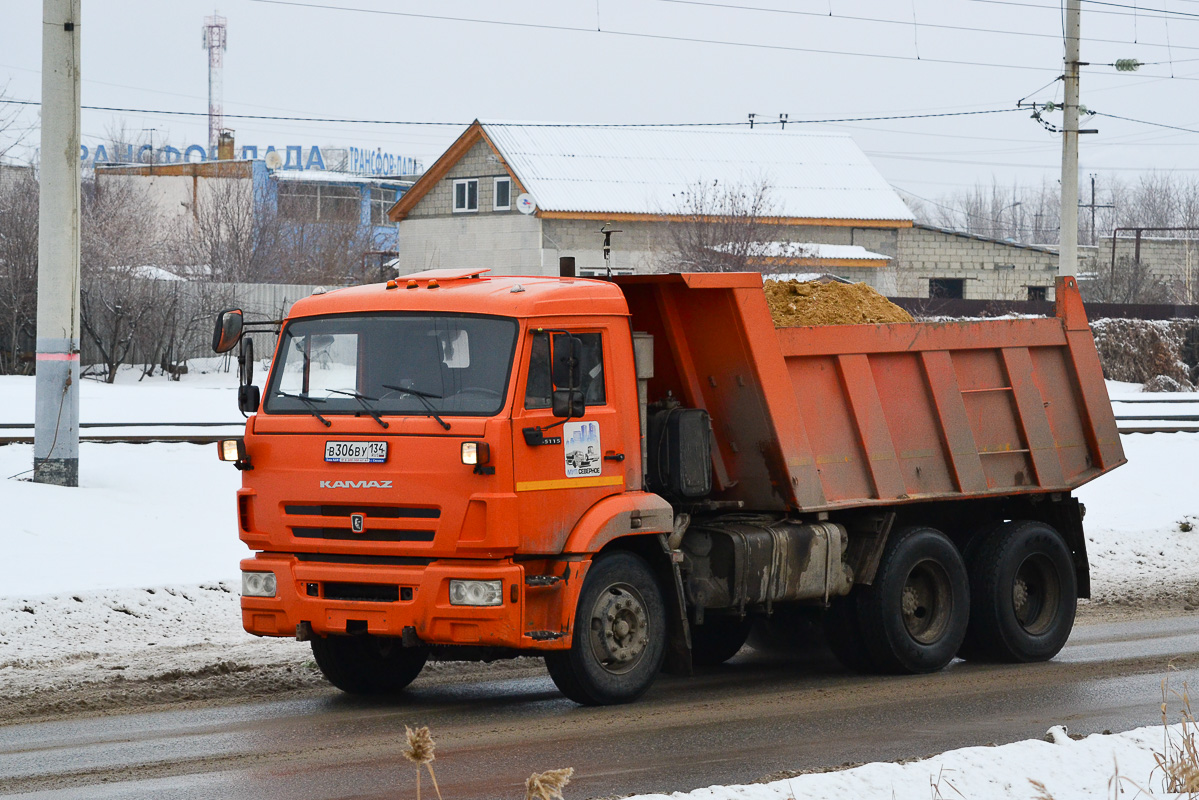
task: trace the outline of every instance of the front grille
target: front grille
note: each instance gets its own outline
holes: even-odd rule
[[[293,536],[300,538],[380,542],[432,542],[436,531],[428,530],[415,530],[375,529],[367,530],[361,533],[355,533],[348,528],[292,527]]]
[[[294,557],[300,562],[313,563],[324,563],[366,565],[403,566],[426,566],[432,563],[434,559],[417,557],[360,555],[352,554],[302,553],[293,553]]]
[[[369,518],[404,519],[436,519],[440,517],[440,508],[428,508],[385,506],[313,505],[286,505],[283,510],[289,515],[340,517],[348,518],[351,514],[360,513]]]
[[[401,598],[401,588],[405,596],[404,599],[411,600],[412,594],[412,588],[393,585],[350,583],[341,583],[325,582],[324,587],[324,598],[331,600],[380,602],[398,602]]]

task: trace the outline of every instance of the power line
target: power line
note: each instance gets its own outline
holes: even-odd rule
[[[1143,120],[1102,112],[1090,112],[1096,116],[1101,116],[1150,126],[1191,133],[1195,133],[1199,134],[1199,129],[1195,129]]]
[[[1186,12],[1172,12],[1155,9],[1143,9],[1137,6],[1112,3],[1100,3],[1104,5],[1108,5],[1132,10],[1137,13],[1130,13],[1126,11],[1113,11],[1098,9],[1093,13],[1120,16],[1132,16],[1148,19],[1169,19],[1174,15],[1182,15],[1181,21],[1195,21],[1190,18],[1199,18],[1199,14],[1193,14]],[[1014,0],[971,0],[973,2],[1020,7],[1033,8],[1058,13],[1061,9],[1056,5],[1052,6]],[[1155,12],[1166,16],[1154,16],[1152,12],[1146,15],[1145,11]],[[1099,0],[1081,0],[1085,2],[1099,3]]]
[[[848,51],[714,39],[607,29],[599,30],[589,28],[466,17],[427,14],[302,2],[295,0],[250,0],[259,3],[324,10],[449,21],[584,33],[607,36],[655,40],[779,51],[882,59],[965,66],[972,66],[1046,72],[1051,68],[1005,63],[981,62],[951,59],[919,58],[914,56]]]
[[[514,123],[496,122],[487,124],[493,127],[578,128],[648,128],[671,127],[742,127],[750,125],[747,121],[729,122],[599,123]],[[224,117],[257,120],[351,124],[377,124],[381,125],[465,127],[471,123],[443,121],[428,121],[302,117],[266,115],[228,114]],[[800,120],[788,119],[786,123],[794,125],[922,119],[985,115],[1016,112],[1024,109],[1001,108],[970,111]],[[81,109],[136,114],[153,114],[196,117],[207,117],[207,112],[81,105]],[[40,102],[2,98],[0,103],[33,106],[40,106]],[[778,120],[755,120],[755,126],[782,125]]]
[[[706,0],[656,0],[656,2],[740,11],[777,14],[874,23],[905,27],[912,26],[930,29],[1018,36],[1056,40],[1062,38],[1058,34],[988,28],[983,27],[924,22],[913,22],[875,17],[754,6],[744,6]],[[1167,48],[1171,45],[1154,42],[1131,42],[1127,40],[1083,37],[1083,41],[1106,44],[1134,45]],[[1176,46],[1175,49],[1199,49],[1195,46]]]

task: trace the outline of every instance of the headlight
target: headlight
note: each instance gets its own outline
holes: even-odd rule
[[[502,605],[503,601],[502,592],[502,581],[451,580],[449,588],[450,605],[477,606],[493,606]]]
[[[276,597],[277,581],[274,572],[246,572],[242,571],[242,596],[255,597]]]
[[[228,462],[236,462],[245,460],[245,447],[243,439],[227,439],[218,441],[218,452],[220,460]]]
[[[463,442],[461,446],[461,460],[464,465],[484,465],[489,463],[490,459],[490,455],[489,444],[485,442]]]

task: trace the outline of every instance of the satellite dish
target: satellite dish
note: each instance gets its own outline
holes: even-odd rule
[[[272,150],[267,152],[265,155],[265,163],[268,169],[275,170],[280,168],[284,164],[283,157],[276,151]]]
[[[536,205],[530,194],[526,193],[521,193],[516,200],[516,206],[519,212],[526,215],[532,214],[536,209]]]

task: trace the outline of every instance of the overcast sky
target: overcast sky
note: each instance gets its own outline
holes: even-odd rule
[[[207,58],[200,44],[202,19],[216,10],[229,21],[223,85],[225,113],[403,121],[467,123],[474,118],[605,123],[740,122],[752,111],[768,122],[788,113],[791,127],[805,120],[960,113],[1014,108],[1020,99],[1061,100],[1062,13],[1054,0],[538,0],[507,2],[472,0],[324,0],[320,7],[263,0],[228,0],[216,6],[192,0],[82,0],[83,105],[143,109],[137,112],[83,111],[83,142],[92,147],[120,127],[179,147],[207,141],[207,120],[160,113],[207,110]],[[1199,0],[1085,0],[1083,14],[1084,104],[1097,112],[1199,130]],[[812,125],[803,128],[849,132],[894,186],[933,199],[976,184],[1057,182],[1061,139],[1020,110],[1002,113]],[[227,118],[239,145],[366,146],[433,162],[462,127],[267,121]],[[1144,170],[1199,171],[1199,134],[1098,116],[1085,125],[1101,132],[1083,138],[1080,172],[1129,178]],[[0,61],[9,99],[37,101],[40,94],[41,4],[38,0],[6,0]],[[19,118],[30,146],[38,146],[36,108],[25,108]],[[1132,57],[1148,63],[1133,75],[1099,64]],[[9,159],[28,160],[29,149],[10,152]],[[1046,121],[1060,124],[1060,111]]]

